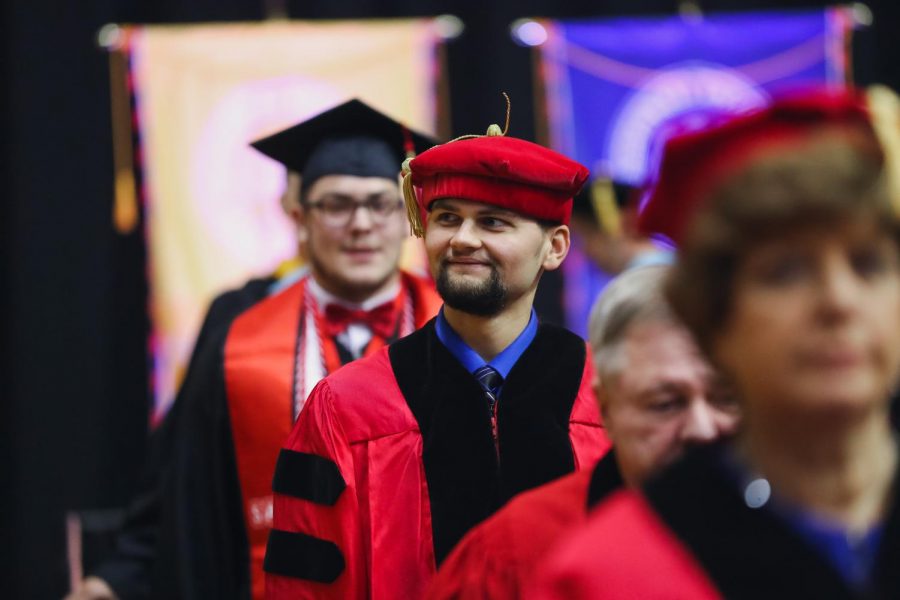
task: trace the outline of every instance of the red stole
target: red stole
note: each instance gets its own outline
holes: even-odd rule
[[[275,461],[283,441],[290,432],[293,420],[293,379],[296,339],[306,282],[301,281],[275,296],[266,299],[243,313],[233,322],[226,340],[224,352],[224,371],[232,434],[249,546],[252,599],[264,598],[264,581],[262,566],[268,534],[272,521],[272,504],[271,485]]]

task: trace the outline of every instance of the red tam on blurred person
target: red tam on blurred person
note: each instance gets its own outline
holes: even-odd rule
[[[549,561],[535,598],[655,598],[703,600],[717,598],[899,598],[900,590],[900,504],[897,493],[898,442],[889,422],[889,399],[900,375],[900,236],[897,215],[898,198],[890,185],[893,165],[883,159],[897,150],[880,144],[880,139],[898,139],[896,111],[886,124],[871,117],[862,95],[855,91],[810,90],[776,100],[770,107],[736,118],[720,126],[671,140],[666,148],[658,184],[646,213],[645,227],[671,236],[679,245],[678,258],[666,292],[674,309],[734,388],[747,418],[733,442],[691,453],[635,492],[619,491],[597,509],[584,530],[565,542]]]

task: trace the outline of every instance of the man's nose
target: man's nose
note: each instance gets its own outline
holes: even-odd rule
[[[846,259],[841,258],[832,258],[824,264],[818,278],[818,292],[820,315],[833,321],[845,319],[853,312],[864,292],[860,279]]]
[[[711,442],[718,438],[720,431],[716,418],[715,410],[707,401],[700,399],[695,399],[690,404],[686,414],[681,436],[683,441],[690,443],[706,443]]]
[[[374,224],[372,212],[371,208],[366,204],[357,204],[353,206],[353,211],[350,218],[350,225],[351,229],[357,231],[363,230],[368,230],[372,228]]]
[[[450,240],[450,247],[455,250],[460,250],[476,248],[481,245],[481,241],[476,232],[474,223],[466,218],[460,225],[453,234]]]

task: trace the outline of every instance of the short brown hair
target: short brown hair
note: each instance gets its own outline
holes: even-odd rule
[[[750,162],[711,191],[689,227],[680,247],[677,260],[666,287],[666,294],[675,312],[694,335],[701,348],[709,355],[712,338],[728,317],[732,303],[734,275],[749,250],[760,243],[800,229],[831,227],[846,220],[871,218],[897,239],[897,220],[892,208],[882,170],[883,156],[871,130],[855,127],[827,127],[807,138],[801,146],[768,153]]]

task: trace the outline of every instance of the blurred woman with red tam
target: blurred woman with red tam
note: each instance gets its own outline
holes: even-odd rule
[[[897,441],[889,419],[889,400],[900,373],[900,254],[896,184],[891,161],[898,135],[896,113],[885,128],[859,92],[815,90],[781,98],[767,108],[735,118],[719,126],[673,139],[666,146],[657,186],[642,217],[646,230],[667,235],[679,244],[678,259],[668,286],[669,299],[700,345],[733,384],[745,414],[744,427],[734,442],[690,455],[636,492],[619,493],[597,509],[587,527],[561,547],[547,566],[537,598],[711,599],[716,598],[900,598],[900,505],[897,498]]]

